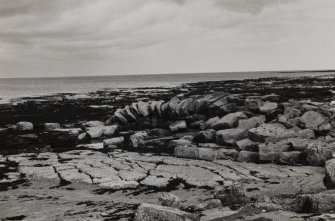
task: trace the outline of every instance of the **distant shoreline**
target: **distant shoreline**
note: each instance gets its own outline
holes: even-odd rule
[[[113,76],[99,76],[77,77],[53,78],[12,78],[0,79],[0,96],[2,100],[0,103],[5,103],[13,99],[25,97],[47,96],[62,93],[69,93],[84,94],[107,89],[135,88],[162,87],[172,87],[179,86],[183,84],[210,81],[244,80],[278,77],[295,77],[314,76],[335,75],[335,71],[331,72],[325,71],[313,72],[315,71],[310,71],[306,72],[252,72],[214,73],[202,74],[198,73],[194,74],[176,74],[154,75],[135,75]]]

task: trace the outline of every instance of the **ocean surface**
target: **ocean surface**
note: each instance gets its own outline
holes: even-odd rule
[[[235,80],[250,79],[272,77],[309,76],[318,76],[331,74],[335,74],[335,72],[292,72],[288,73],[282,72],[243,72],[236,73],[215,73],[193,74],[175,74],[153,75],[136,75],[114,76],[101,76],[79,77],[44,78],[12,78],[0,79],[0,104],[14,98],[38,96],[59,93],[84,93],[96,91],[101,89],[105,89],[145,87],[169,87],[178,85],[185,83],[207,81],[230,80]]]

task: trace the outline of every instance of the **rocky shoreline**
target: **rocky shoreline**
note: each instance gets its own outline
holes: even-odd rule
[[[335,76],[329,75],[320,77],[270,78],[236,81],[216,81],[185,84],[170,88],[144,88],[105,90],[84,94],[61,94],[39,97],[18,99],[0,106],[0,185],[1,189],[0,216],[6,220],[192,220],[335,220],[335,166]]]

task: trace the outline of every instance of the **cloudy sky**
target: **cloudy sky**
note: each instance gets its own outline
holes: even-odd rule
[[[335,0],[329,0],[0,0],[0,77],[29,77],[46,76],[101,75],[206,72],[273,70],[322,69],[335,69]]]

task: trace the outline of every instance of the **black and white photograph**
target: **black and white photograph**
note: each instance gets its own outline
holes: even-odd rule
[[[0,0],[0,221],[51,221],[283,221],[335,221],[335,0]]]

